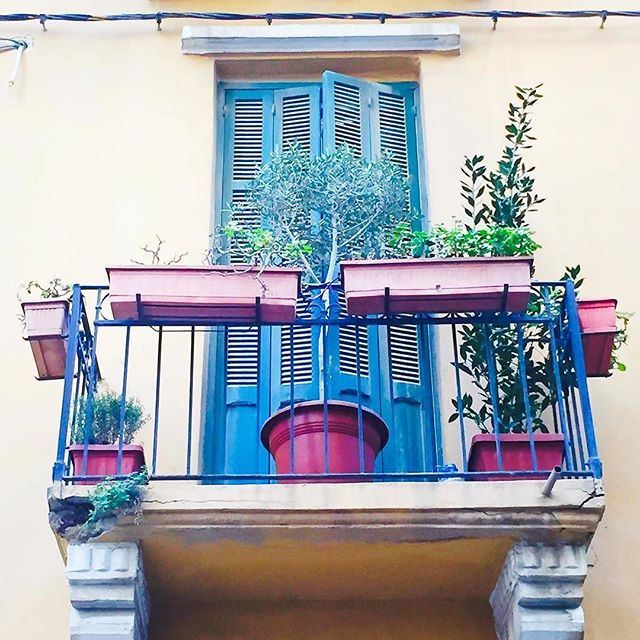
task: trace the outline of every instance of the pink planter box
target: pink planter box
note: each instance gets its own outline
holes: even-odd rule
[[[529,434],[502,434],[499,436],[501,447],[502,471],[530,471],[534,470]],[[561,466],[564,458],[564,436],[560,434],[544,434],[540,433],[533,436],[538,468],[542,473],[530,476],[526,479],[545,479],[555,466]],[[499,471],[495,438],[494,434],[476,434],[472,437],[469,455],[468,470],[482,472]],[[483,476],[482,480],[507,480],[511,478],[496,476]]]
[[[69,311],[69,300],[58,298],[22,302],[25,326],[25,339],[29,341],[37,369],[38,379],[43,380],[59,379],[64,378],[66,361]]]
[[[260,298],[260,319],[269,322],[290,323],[296,318],[296,304],[300,287],[301,270],[290,268],[271,268],[263,270],[259,275],[256,268],[237,266],[127,266],[107,268],[110,284],[110,302],[114,320],[140,319],[136,297],[139,293],[143,316],[156,319],[179,319],[184,318],[206,320],[252,319],[256,317],[256,298]]]
[[[615,337],[617,333],[616,310],[617,301],[613,299],[578,300],[578,315],[580,323],[582,342],[587,377],[606,377],[611,375],[611,358]]]
[[[404,259],[400,260],[346,261],[341,263],[342,279],[345,292],[348,313],[354,315],[380,314],[385,312],[385,288],[389,287],[389,311],[393,313],[444,312],[496,312],[504,309],[511,312],[525,312],[529,300],[533,257],[499,257],[490,258]],[[504,285],[508,285],[506,300],[504,294]]]
[[[83,444],[69,445],[69,452],[73,467],[73,475],[101,476],[108,477],[117,475],[118,445],[88,445],[87,464],[86,474],[82,474],[82,469],[84,448]],[[141,445],[123,445],[121,475],[127,475],[139,471],[145,463],[144,451]],[[74,484],[93,485],[97,484],[98,480],[79,480]]]
[[[298,402],[294,407],[294,424],[293,431],[295,468],[291,469],[291,442],[290,409],[285,408],[272,415],[263,426],[261,432],[262,443],[275,459],[277,474],[322,474],[326,472],[325,459],[325,440],[324,407],[322,402]],[[329,400],[327,415],[327,443],[329,462],[328,473],[360,473],[360,455],[357,404]],[[364,465],[364,473],[373,473],[375,458],[388,441],[388,429],[380,417],[372,411],[362,407],[362,420]],[[356,481],[351,479],[337,480],[309,479],[297,481],[287,480],[283,482],[351,482]]]

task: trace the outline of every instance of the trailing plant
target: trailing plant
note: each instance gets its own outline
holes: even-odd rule
[[[24,293],[28,295],[33,295],[45,299],[64,297],[69,295],[71,291],[71,286],[62,282],[61,278],[55,277],[47,283],[42,283],[34,280],[30,281],[23,286]]]
[[[261,267],[274,266],[298,266],[304,269],[304,282],[316,285],[331,281],[336,275],[340,260],[385,257],[388,253],[386,242],[389,231],[402,221],[414,219],[416,215],[407,209],[409,185],[400,167],[387,155],[373,162],[356,157],[347,145],[342,145],[334,152],[313,157],[296,142],[272,155],[271,160],[258,171],[244,201],[230,206],[227,211],[231,221],[212,235],[212,261],[225,256],[233,262],[242,262]],[[260,220],[260,229],[255,228],[255,220]]]
[[[143,487],[149,483],[149,475],[145,466],[139,472],[133,473],[122,479],[108,478],[98,484],[90,491],[89,496],[91,504],[91,510],[88,518],[81,527],[79,533],[79,540],[85,541],[101,534],[104,530],[104,520],[114,518],[121,514],[129,512],[137,506],[141,499]]]
[[[121,396],[112,390],[103,383],[94,395],[91,407],[92,416],[90,433],[88,435],[88,444],[115,444],[119,441],[121,408]],[[126,398],[124,410],[123,444],[130,444],[136,434],[148,420],[141,403],[135,398]],[[78,403],[77,419],[72,428],[71,439],[72,444],[84,444],[88,405],[87,400],[83,396]]]

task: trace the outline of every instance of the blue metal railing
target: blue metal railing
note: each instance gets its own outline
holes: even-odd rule
[[[542,474],[538,433],[560,433],[564,443],[563,477],[602,476],[602,468],[597,449],[583,357],[574,286],[571,281],[534,282],[528,313],[382,315],[373,317],[346,316],[330,309],[324,314],[317,311],[321,292],[308,295],[314,313],[301,313],[292,324],[282,325],[255,320],[208,321],[200,319],[161,319],[113,320],[108,315],[108,286],[73,286],[68,350],[57,451],[53,471],[53,481],[71,482],[94,481],[104,477],[87,473],[95,400],[102,374],[97,356],[119,382],[119,402],[116,476],[122,475],[128,400],[132,377],[153,396],[150,429],[152,444],[148,465],[152,480],[192,480],[210,483],[243,483],[299,480],[417,481],[540,478]],[[299,400],[316,400],[323,406],[324,473],[295,474],[295,438],[289,438],[290,473],[277,473],[270,457],[266,467],[228,471],[228,459],[216,468],[203,459],[195,472],[192,458],[197,436],[208,429],[224,429],[224,424],[197,424],[194,407],[198,386],[196,336],[203,333],[210,337],[236,327],[257,328],[258,363],[264,340],[263,331],[288,329],[288,395],[279,406],[289,409],[291,436]],[[421,364],[422,369],[437,367],[441,388],[421,392],[439,393],[441,402],[451,392],[454,411],[451,417],[432,415],[409,426],[405,413],[393,406],[397,393],[389,334],[393,328],[412,327],[425,339],[420,345],[436,343],[439,357],[426,355]],[[336,373],[331,362],[340,329],[353,330],[355,353],[351,398],[357,409],[359,469],[348,473],[330,473],[329,403],[334,400],[331,379]],[[379,350],[380,363],[373,362],[380,387],[387,389],[383,415],[391,436],[402,431],[423,444],[431,442],[433,451],[423,454],[419,464],[404,465],[401,456],[410,454],[411,446],[397,449],[395,462],[366,472],[363,417],[372,397],[365,390],[372,372],[362,370],[363,333],[373,343],[385,334],[388,348]],[[295,327],[308,327],[322,346],[312,352],[318,384],[302,399],[295,375]],[[162,424],[160,405],[174,407],[187,404],[183,432],[186,462],[177,473],[175,458],[164,469],[157,450],[163,436],[175,444],[177,426]],[[167,375],[162,356],[169,336],[188,340],[184,348],[188,365],[186,397],[172,385],[170,397],[161,394]],[[475,430],[489,437],[495,449],[496,469],[479,471],[468,466]],[[513,469],[505,462],[505,433],[521,433],[528,441],[529,467]],[[98,354],[98,335],[124,332],[124,350],[118,354],[111,347]],[[259,414],[266,388],[258,364],[254,386],[257,428],[266,417]],[[152,332],[156,354],[150,357],[148,349],[132,359],[132,351],[139,334]],[[83,448],[81,465],[73,465],[68,451],[73,433]],[[260,449],[259,433],[255,433],[252,448]],[[424,398],[424,406],[434,406],[433,398]],[[228,353],[218,366],[227,367]],[[218,399],[210,396],[205,402],[216,403]]]

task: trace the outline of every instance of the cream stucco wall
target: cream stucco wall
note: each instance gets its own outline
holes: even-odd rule
[[[58,275],[68,281],[105,282],[104,264],[125,262],[156,233],[166,239],[170,250],[189,250],[197,257],[206,240],[210,214],[214,127],[214,67],[212,59],[182,56],[179,52],[180,23],[165,23],[160,34],[153,24],[51,24],[44,34],[36,23],[0,24],[0,36],[34,35],[34,48],[26,52],[16,86],[7,88],[14,54],[0,54],[0,232],[4,241],[0,259],[1,384],[3,429],[0,462],[3,491],[1,540],[3,551],[0,587],[0,635],[61,640],[67,636],[67,598],[62,565],[47,524],[45,494],[55,447],[61,383],[36,383],[29,349],[19,339],[14,292],[21,281]],[[535,125],[539,140],[530,157],[537,167],[539,189],[548,199],[534,219],[542,249],[537,262],[539,277],[557,277],[565,264],[582,263],[588,277],[586,293],[618,296],[622,309],[638,310],[640,291],[634,283],[637,264],[637,172],[634,160],[640,137],[636,124],[640,95],[633,73],[640,64],[640,20],[610,19],[602,32],[595,21],[501,21],[495,33],[485,21],[460,20],[464,47],[460,57],[426,56],[414,67],[421,83],[431,218],[442,221],[459,212],[459,166],[464,153],[484,153],[492,159],[500,148],[506,104],[514,84],[544,83],[544,100],[536,107]],[[589,638],[635,639],[640,622],[637,606],[640,575],[636,505],[640,497],[636,460],[640,450],[635,433],[640,348],[634,331],[626,357],[630,372],[590,384],[605,468],[609,508],[593,545],[586,608]],[[97,13],[170,10],[265,11],[266,5],[249,1],[90,0],[82,3],[82,11]],[[488,9],[492,3],[482,1],[432,2],[324,1],[321,10]],[[490,612],[478,604],[481,626],[439,619],[439,631],[416,631],[416,637],[485,638]],[[1,11],[78,11],[77,2],[58,0],[5,0]],[[585,8],[583,1],[526,2],[500,2],[500,8]],[[297,611],[292,616],[296,637],[314,637]],[[377,612],[377,630],[396,614],[392,607]],[[599,3],[610,7],[637,8],[632,0]],[[300,5],[283,1],[269,5],[269,9],[301,9]],[[314,618],[321,629],[329,618],[325,606]],[[183,407],[166,408],[177,417]],[[133,376],[133,388],[146,384]],[[420,628],[415,612],[407,615]]]

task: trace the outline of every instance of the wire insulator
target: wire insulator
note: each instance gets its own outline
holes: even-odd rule
[[[162,29],[162,15],[159,13],[156,14],[157,31],[161,31]]]
[[[43,31],[45,32],[47,31],[46,22],[46,16],[44,15],[40,15],[39,17],[39,21],[41,25]]]
[[[498,15],[495,13],[494,13],[491,18],[492,22],[492,31],[496,31],[497,29],[498,19]]]
[[[266,21],[269,26],[271,25],[273,21],[273,17],[271,13],[267,13],[265,17],[266,17]]]

